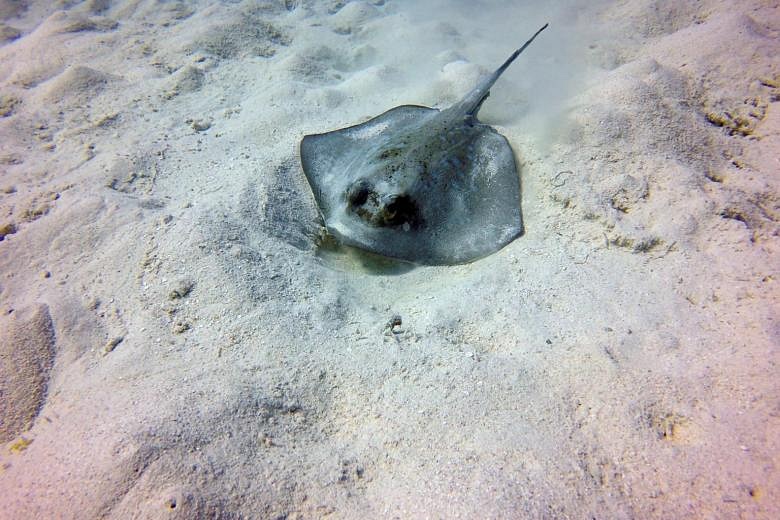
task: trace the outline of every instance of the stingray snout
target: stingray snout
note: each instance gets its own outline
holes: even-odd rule
[[[365,180],[360,180],[350,185],[346,192],[347,209],[367,223],[376,227],[402,227],[407,230],[418,225],[420,220],[419,209],[412,197],[403,192],[382,192]]]

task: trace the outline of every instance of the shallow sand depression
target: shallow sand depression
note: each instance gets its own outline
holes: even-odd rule
[[[780,386],[778,382],[780,199],[780,8],[770,2],[685,1],[559,2],[553,7],[501,1],[324,1],[0,0],[0,518],[780,518]],[[402,103],[446,107],[458,100],[546,21],[551,25],[495,85],[479,116],[508,138],[520,169],[524,234],[499,252],[464,266],[423,267],[390,262],[336,246],[326,238],[297,153],[302,136],[354,125]]]

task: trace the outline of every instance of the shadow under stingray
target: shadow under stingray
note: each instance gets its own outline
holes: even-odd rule
[[[405,274],[415,269],[417,265],[406,261],[390,258],[358,248],[342,244],[334,237],[328,234],[318,242],[315,255],[325,266],[339,271],[350,272],[358,272],[375,276],[389,276]]]

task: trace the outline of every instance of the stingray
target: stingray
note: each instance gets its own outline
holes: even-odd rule
[[[492,74],[484,79],[459,102],[443,110],[414,105],[404,105],[393,108],[363,123],[330,132],[305,136],[299,145],[303,170],[311,187],[327,231],[342,243],[388,257],[424,265],[450,265],[467,263],[496,252],[523,233],[520,203],[520,182],[513,152],[506,138],[490,126],[478,121],[477,114],[496,80],[545,28],[545,24]]]

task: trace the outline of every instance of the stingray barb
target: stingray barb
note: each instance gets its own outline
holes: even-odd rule
[[[467,263],[497,251],[523,233],[520,203],[520,182],[513,152],[507,140],[493,128],[478,121],[478,112],[498,78],[547,26],[547,23],[494,72],[482,81],[459,102],[444,110],[403,104],[361,124],[325,133],[305,136],[300,145],[302,167],[312,190],[327,230],[342,243],[382,255],[421,264],[440,265]]]

